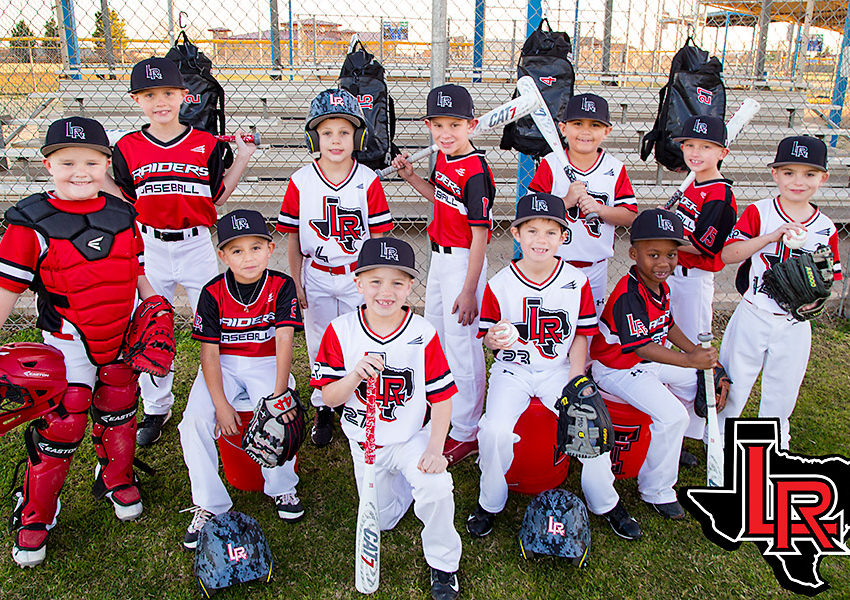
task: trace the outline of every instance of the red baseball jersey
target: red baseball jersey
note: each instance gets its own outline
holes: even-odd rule
[[[218,218],[214,203],[224,191],[223,176],[232,161],[232,155],[224,142],[217,141],[212,134],[191,127],[174,139],[167,142],[160,141],[148,133],[146,124],[141,130],[122,136],[115,145],[112,158],[114,179],[128,201],[133,203],[138,213],[139,222],[158,229],[183,229],[196,226],[213,226]]]
[[[568,352],[576,335],[592,336],[598,332],[596,314],[590,286],[585,274],[559,258],[554,269],[543,281],[536,282],[527,277],[514,260],[488,281],[483,295],[478,336],[483,337],[488,329],[503,319],[509,319],[519,331],[519,340],[509,349],[495,351],[496,360],[527,366],[536,372],[554,369],[562,369],[569,366]]]
[[[426,424],[428,405],[449,399],[458,392],[436,332],[425,319],[406,307],[403,320],[397,329],[385,338],[370,330],[364,315],[365,306],[361,306],[358,310],[339,316],[330,323],[322,339],[312,371],[311,386],[318,388],[338,380],[352,371],[359,360],[367,353],[380,355],[384,362],[384,369],[378,377],[375,439],[377,444],[383,446],[407,441]],[[366,384],[364,380],[344,406],[340,425],[348,438],[360,442],[365,442]]]
[[[293,327],[296,331],[303,327],[302,318],[293,280],[287,274],[267,269],[261,283],[241,284],[235,281],[230,269],[210,281],[201,292],[193,325],[192,337],[205,343],[218,344],[220,355],[232,355],[254,357],[276,356],[275,332],[278,327]]]
[[[648,288],[637,274],[635,266],[632,266],[627,274],[620,279],[608,299],[601,315],[599,325],[600,334],[591,338],[590,357],[611,368],[620,369],[629,369],[644,361],[633,352],[637,349],[652,342],[664,346],[669,330],[673,323],[670,307],[669,287],[663,281],[658,295]]]
[[[435,186],[434,213],[432,221],[428,227],[429,238],[439,246],[467,248],[471,247],[472,235],[471,227],[486,227],[488,231],[488,243],[491,235],[492,225],[491,213],[496,191],[492,173],[486,161],[484,151],[476,149],[462,156],[447,156],[442,152],[438,152],[435,167],[429,180]]]
[[[573,171],[578,181],[583,181],[589,194],[600,203],[609,206],[623,206],[636,213],[637,205],[633,189],[624,165],[621,161],[600,149],[596,162],[587,170],[583,171],[573,166]],[[588,223],[577,207],[567,208],[566,217],[569,225],[567,237],[559,252],[560,256],[570,261],[595,262],[612,258],[614,251],[615,226],[601,221]],[[550,154],[543,158],[529,186],[529,190],[552,194],[564,198],[567,194],[570,183],[554,154]]]
[[[695,181],[685,190],[684,195],[677,207],[676,214],[683,222],[686,239],[701,253],[678,252],[678,264],[685,268],[696,268],[713,272],[721,271],[724,265],[720,257],[720,252],[737,219],[737,207],[730,180],[722,178],[699,183]]]
[[[348,176],[339,184],[333,184],[326,178],[316,161],[293,172],[286,190],[276,227],[278,231],[298,234],[302,254],[326,266],[337,267],[355,262],[364,241],[370,238],[370,233],[381,233],[391,231],[393,224],[384,191],[379,179],[373,170],[355,161]]]
[[[838,281],[843,280],[839,256],[837,229],[833,222],[813,204],[814,212],[807,220],[801,223],[808,231],[807,238],[802,248],[794,250],[787,248],[781,240],[768,244],[751,257],[749,268],[748,286],[744,294],[744,298],[760,308],[773,313],[785,313],[786,311],[760,289],[764,272],[776,263],[786,261],[790,256],[813,251],[820,245],[828,245],[832,250],[834,262],[834,279]],[[727,245],[773,232],[782,225],[793,221],[783,210],[778,198],[768,198],[756,202],[746,207],[726,242]]]

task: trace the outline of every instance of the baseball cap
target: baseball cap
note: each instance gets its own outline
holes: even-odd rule
[[[674,142],[681,142],[688,139],[697,139],[711,142],[725,148],[727,145],[727,132],[725,124],[719,117],[707,115],[697,115],[689,117],[684,123],[680,135],[672,138]]]
[[[560,197],[545,193],[530,193],[520,198],[517,204],[516,216],[515,220],[511,223],[511,227],[515,227],[526,221],[538,218],[552,219],[564,227],[569,227],[565,217],[565,209],[563,201]]]
[[[364,241],[358,259],[358,265],[354,273],[358,274],[371,269],[382,267],[390,267],[398,269],[416,278],[419,274],[415,266],[415,257],[413,249],[407,242],[396,238],[387,237],[371,238]]]
[[[819,139],[807,136],[792,136],[784,139],[778,145],[774,161],[767,166],[772,168],[792,164],[807,165],[827,172],[827,148],[825,143]]]
[[[589,119],[601,122],[608,126],[611,126],[608,104],[606,100],[600,96],[590,93],[583,93],[567,99],[562,103],[558,113],[558,121],[564,122],[581,119]]]
[[[428,119],[443,116],[470,120],[474,119],[474,105],[471,96],[466,88],[455,84],[446,84],[435,88],[430,91],[427,98],[427,111],[424,118]]]
[[[680,246],[688,243],[684,238],[684,228],[681,219],[671,212],[660,208],[643,210],[633,221],[630,232],[630,242],[633,243],[637,241],[648,240],[668,239],[674,241]]]
[[[162,87],[169,87],[187,89],[177,64],[169,59],[160,57],[151,57],[137,63],[132,67],[129,93],[136,93],[146,89]]]
[[[270,234],[264,218],[257,210],[237,209],[221,217],[217,224],[217,229],[218,241],[217,248],[221,249],[224,245],[233,240],[241,237],[250,236],[260,237],[271,241],[272,237]]]
[[[111,150],[108,137],[102,125],[97,120],[78,116],[74,116],[53,121],[49,126],[45,137],[45,142],[40,151],[45,157],[57,150],[68,147],[87,147],[101,152],[107,156],[111,156]]]

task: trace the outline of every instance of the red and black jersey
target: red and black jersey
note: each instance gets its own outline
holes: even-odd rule
[[[144,126],[141,130],[122,136],[115,145],[112,158],[114,178],[127,200],[135,205],[139,222],[158,229],[183,229],[196,226],[213,226],[217,219],[214,203],[224,192],[223,180],[224,172],[232,162],[232,155],[225,143],[217,141],[210,133],[189,127],[185,132],[166,143],[153,137]]]
[[[275,332],[277,328],[292,327],[296,330],[304,328],[293,279],[286,274],[267,269],[262,279],[254,284],[239,284],[234,280],[232,272],[228,271],[212,279],[201,292],[193,325],[193,338],[205,343],[218,344],[220,355],[232,355],[254,357],[276,356]]]
[[[108,364],[117,358],[134,306],[139,275],[144,274],[143,261],[144,246],[135,222],[135,210],[123,200],[107,194],[90,200],[66,201],[46,193],[31,196],[19,202],[5,214],[9,224],[0,244],[0,287],[18,294],[29,288],[36,292],[38,313],[37,326],[44,331],[64,334],[79,333],[91,361],[98,365]]]
[[[632,266],[629,271],[617,284],[608,299],[601,315],[599,325],[600,335],[593,336],[590,349],[590,357],[611,368],[620,369],[629,369],[644,361],[634,353],[635,350],[650,343],[665,345],[668,333],[673,324],[673,320],[670,310],[670,297],[668,284],[662,282],[659,296],[645,285],[636,272],[636,267]]]
[[[435,186],[434,209],[434,217],[428,228],[429,238],[439,246],[469,248],[472,240],[471,227],[487,227],[489,243],[492,226],[491,213],[496,191],[493,177],[483,151],[475,149],[471,152],[461,156],[447,156],[442,152],[438,152],[435,167],[429,180]]]
[[[679,252],[678,264],[686,269],[696,268],[713,272],[721,271],[724,265],[720,257],[720,252],[737,219],[737,209],[731,180],[720,178],[699,183],[695,181],[685,190],[684,195],[677,207],[676,214],[683,222],[686,238],[700,253]]]

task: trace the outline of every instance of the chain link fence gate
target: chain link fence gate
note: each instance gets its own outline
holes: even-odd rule
[[[239,207],[252,208],[275,220],[290,174],[309,159],[303,144],[303,120],[314,94],[334,85],[353,34],[384,64],[398,119],[396,144],[411,151],[429,144],[428,132],[420,118],[431,82],[454,81],[470,88],[479,114],[506,101],[513,91],[517,60],[529,26],[545,14],[553,28],[567,32],[573,40],[577,92],[593,91],[608,99],[615,126],[604,147],[625,163],[641,208],[656,206],[669,198],[682,177],[639,159],[639,141],[654,123],[659,89],[666,81],[671,58],[688,36],[723,61],[728,94],[727,119],[747,95],[762,103],[762,111],[736,141],[722,173],[733,180],[740,211],[751,202],[775,193],[767,165],[780,138],[794,134],[815,135],[830,143],[830,179],[815,201],[839,225],[843,263],[850,264],[849,150],[845,96],[848,70],[847,3],[807,0],[790,3],[681,0],[628,0],[600,3],[575,0],[448,0],[434,21],[431,3],[387,6],[356,0],[345,5],[309,0],[261,0],[236,4],[213,0],[201,6],[181,0],[30,0],[13,0],[0,10],[0,145],[0,210],[49,184],[38,150],[48,123],[59,117],[77,113],[99,119],[107,129],[136,129],[145,121],[127,94],[130,66],[145,56],[164,55],[180,28],[211,58],[227,94],[228,130],[240,128],[261,133],[264,142],[223,212]],[[506,264],[515,251],[508,230],[517,196],[531,177],[534,164],[498,147],[499,132],[475,140],[486,152],[497,183],[494,238],[488,253],[491,274]],[[420,266],[427,266],[429,252],[425,229],[432,207],[401,180],[384,182],[398,235],[414,244]],[[716,277],[715,310],[730,311],[740,298],[734,288],[735,267],[728,267]],[[608,278],[611,287],[628,268],[626,231],[620,231]],[[25,295],[10,326],[28,327],[34,323],[34,300]],[[285,245],[280,238],[272,266],[286,271]],[[837,315],[846,292],[838,284],[828,311]],[[415,307],[424,305],[424,284],[419,282],[410,300]],[[184,295],[177,300],[186,324],[190,316]]]

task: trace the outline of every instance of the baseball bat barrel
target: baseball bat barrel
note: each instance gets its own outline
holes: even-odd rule
[[[254,133],[252,134],[245,134],[241,135],[243,142],[253,144],[259,146],[261,138],[259,133]],[[236,135],[216,135],[215,138],[220,141],[227,142],[232,142],[236,141]]]
[[[705,369],[704,373],[706,400],[706,414],[708,434],[706,469],[708,487],[723,487],[723,450],[720,438],[715,394],[714,375],[713,369]],[[703,348],[710,348],[713,337],[712,333],[698,333],[698,339]]]

